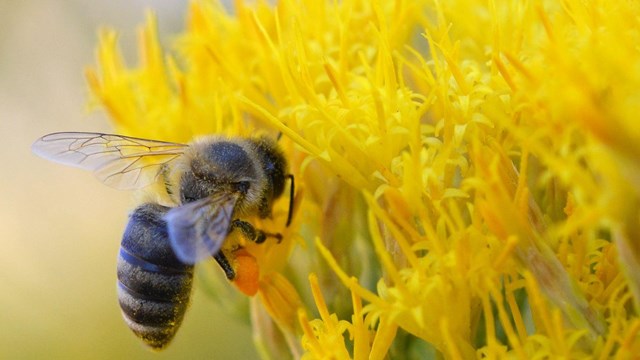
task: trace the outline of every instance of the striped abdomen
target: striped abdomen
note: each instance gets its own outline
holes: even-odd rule
[[[148,345],[156,349],[160,349],[166,346],[174,336],[181,323],[188,304],[193,278],[193,266],[181,263],[175,256],[170,244],[165,222],[161,217],[170,209],[157,204],[146,203],[135,209],[131,215],[123,237],[117,266],[118,284],[118,297],[123,316],[130,329]]]

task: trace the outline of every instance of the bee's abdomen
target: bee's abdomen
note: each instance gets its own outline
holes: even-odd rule
[[[162,216],[170,209],[161,205],[148,203],[140,206],[132,213],[123,237],[117,266],[118,280],[118,297],[123,316],[130,329],[148,345],[157,349],[165,347],[174,336],[181,323],[187,307],[193,279],[193,266],[182,264],[172,251],[165,223]]]

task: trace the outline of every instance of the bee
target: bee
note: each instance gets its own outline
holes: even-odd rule
[[[189,145],[110,134],[83,132],[62,132],[44,135],[31,146],[34,153],[46,159],[92,171],[105,184],[120,189],[135,189],[145,187],[161,179],[174,207],[151,202],[142,204],[131,213],[122,239],[117,263],[118,297],[124,320],[132,331],[148,345],[157,350],[167,346],[180,326],[189,302],[193,278],[194,264],[213,256],[230,281],[237,275],[221,248],[230,232],[238,230],[249,240],[260,243],[271,237],[281,240],[281,235],[264,232],[242,218],[256,215],[263,219],[271,216],[273,202],[283,194],[286,180],[291,180],[287,227],[291,223],[294,189],[294,178],[288,171],[286,158],[275,142],[266,137],[252,138],[212,136],[193,141]]]

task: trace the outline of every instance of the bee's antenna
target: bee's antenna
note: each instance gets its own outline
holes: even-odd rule
[[[289,226],[292,220],[294,200],[295,188],[294,174],[288,174],[287,177],[291,181],[290,192],[290,198],[288,215],[286,225],[287,228]]]

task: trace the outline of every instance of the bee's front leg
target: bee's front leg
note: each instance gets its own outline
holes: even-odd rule
[[[278,233],[267,233],[261,230],[257,229],[250,223],[246,221],[238,219],[233,220],[229,229],[229,233],[236,229],[240,230],[246,238],[258,244],[263,243],[267,237],[272,237],[277,239],[278,243],[282,240],[282,235]]]

